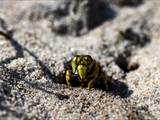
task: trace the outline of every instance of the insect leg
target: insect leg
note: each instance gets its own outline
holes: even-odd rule
[[[71,88],[71,82],[72,70],[69,70],[69,68],[66,72],[66,82],[69,88],[70,86]]]
[[[93,86],[94,79],[90,81],[89,80],[88,86],[88,88],[90,91]]]

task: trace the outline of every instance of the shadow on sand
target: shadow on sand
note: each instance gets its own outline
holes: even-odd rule
[[[3,35],[11,44],[14,48],[16,52],[16,56],[14,57],[4,59],[6,60],[0,61],[0,66],[4,67],[3,63],[4,64],[7,64],[11,62],[13,60],[19,58],[23,58],[24,56],[24,51],[26,52],[34,58],[37,63],[38,63],[42,70],[46,79],[50,79],[53,82],[58,83],[62,83],[64,84],[65,82],[64,77],[65,79],[65,74],[61,74],[57,76],[55,76],[55,74],[50,71],[50,70],[35,54],[28,49],[23,46],[19,43],[13,37],[13,31],[8,31],[5,33],[1,31],[0,30],[0,35]],[[10,83],[14,85],[20,80],[20,81],[24,81],[25,83],[29,85],[33,88],[43,91],[49,94],[53,94],[57,96],[60,100],[67,99],[69,98],[69,96],[58,94],[60,93],[54,93],[50,91],[49,91],[43,87],[42,87],[43,85],[35,83],[32,83],[26,80],[25,81],[25,76],[23,71],[19,73],[16,71],[9,70],[8,68],[4,68],[8,71],[11,71],[6,73],[9,73],[6,77],[1,80],[3,80]],[[132,93],[132,91],[128,89],[128,86],[124,83],[120,81],[116,80],[111,80],[113,81],[109,83],[109,92],[113,94],[114,95],[118,95],[123,98],[129,97]],[[57,81],[57,79],[61,79],[63,81]],[[101,88],[100,86],[99,88],[103,90],[102,86]]]

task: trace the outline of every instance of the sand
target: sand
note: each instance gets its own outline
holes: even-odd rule
[[[160,119],[160,53],[159,55],[160,47],[160,21],[160,2],[156,0],[151,1],[147,0],[139,5],[135,4],[133,6],[125,4],[114,3],[106,2],[106,8],[113,15],[108,15],[106,19],[100,20],[102,16],[99,16],[98,24],[93,23],[90,27],[88,24],[92,18],[96,19],[93,14],[82,11],[85,6],[85,0],[78,4],[80,9],[78,12],[66,14],[60,14],[60,20],[56,18],[54,13],[59,7],[65,10],[71,8],[65,8],[67,3],[54,1],[50,2],[45,0],[37,2],[35,1],[8,1],[2,0],[0,3],[0,119],[7,120],[25,119],[57,120],[104,120],[156,120]],[[65,68],[64,63],[70,59],[75,54],[89,54],[101,64],[107,75],[113,78],[109,91],[93,88],[90,92],[87,88],[77,87],[68,88],[65,82]],[[82,20],[83,26],[77,27],[77,20]],[[61,31],[65,24],[68,31]],[[72,19],[75,20],[74,24],[70,24]],[[91,19],[86,18],[91,14]],[[91,9],[95,9],[93,6]]]

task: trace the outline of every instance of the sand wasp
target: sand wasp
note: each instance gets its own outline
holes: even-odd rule
[[[98,62],[89,55],[76,55],[68,62],[67,66],[66,75],[66,82],[69,87],[71,87],[73,82],[78,81],[79,85],[83,87],[88,87],[89,91],[92,88],[97,86],[102,88],[102,85],[105,90],[108,90],[108,83],[111,79],[111,77],[107,76],[105,72],[106,71],[103,71],[102,67],[99,62]]]

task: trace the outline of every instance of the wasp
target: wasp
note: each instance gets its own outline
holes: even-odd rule
[[[70,61],[67,65],[68,66],[66,72],[66,82],[69,88],[70,87],[71,87],[73,82],[76,80],[79,82],[81,87],[88,87],[89,90],[97,85],[101,85],[106,89],[104,90],[108,90],[108,83],[111,79],[111,77],[107,76],[103,70],[102,67],[99,62],[98,62],[89,55],[75,55]]]

